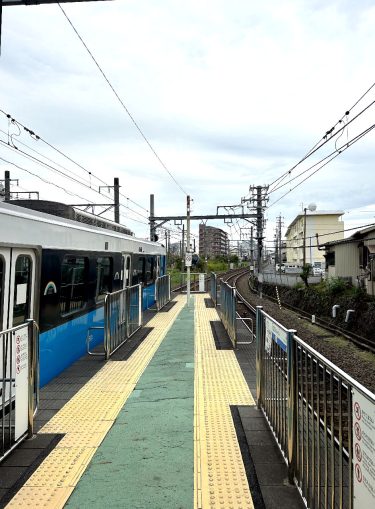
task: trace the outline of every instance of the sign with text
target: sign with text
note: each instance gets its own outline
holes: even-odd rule
[[[185,266],[187,267],[191,267],[192,263],[192,253],[186,253],[185,256]]]
[[[368,399],[360,392],[353,388],[352,391],[352,418],[353,426],[352,430],[353,444],[353,495],[354,501],[353,505],[354,509],[359,509],[375,507],[375,404]]]
[[[265,349],[269,354],[271,350],[272,341],[276,342],[282,350],[287,351],[287,332],[280,326],[265,316],[265,331],[266,335],[265,344]]]
[[[15,354],[15,440],[17,440],[28,430],[28,418],[29,378],[29,343],[28,332],[29,328],[26,323],[22,328],[18,329],[13,337],[15,342],[14,348]]]

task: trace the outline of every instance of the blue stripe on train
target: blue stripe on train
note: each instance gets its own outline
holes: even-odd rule
[[[88,328],[92,326],[103,326],[104,320],[104,307],[101,307],[71,320],[45,332],[41,333],[40,338],[40,386],[42,387],[63,371],[86,353],[86,339]],[[144,310],[150,307],[155,303],[154,294],[154,284],[143,288],[142,305]],[[90,344],[90,349],[103,342],[104,334],[102,330],[96,331],[92,331],[93,340]]]
[[[104,322],[104,308],[102,307],[69,321],[45,332],[40,335],[40,386],[42,387],[59,374],[74,362],[86,353],[86,341],[87,331],[90,326],[102,326]],[[93,331],[94,339],[91,344],[91,348],[103,341],[103,331]]]

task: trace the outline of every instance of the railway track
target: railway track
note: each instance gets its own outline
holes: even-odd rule
[[[334,335],[338,335],[343,337],[362,349],[375,354],[375,346],[374,341],[344,329],[325,320],[315,315],[315,324]],[[285,303],[282,303],[281,307],[294,312],[298,318],[312,322],[312,315],[300,309]],[[245,308],[254,313],[256,313],[256,309],[248,302],[245,295],[241,295],[239,291],[237,291]],[[279,301],[275,298],[263,293],[263,299],[267,299],[274,303],[280,305]],[[249,292],[256,294],[256,290],[250,286],[250,283],[248,283]]]

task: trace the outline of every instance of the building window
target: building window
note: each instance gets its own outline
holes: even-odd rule
[[[84,257],[66,256],[63,260],[61,270],[60,310],[63,316],[81,310],[86,304],[86,296],[87,274],[88,259]]]
[[[96,276],[97,274],[96,283],[96,292],[95,294],[97,303],[104,300],[106,294],[111,293],[112,289],[113,273],[113,263],[112,258],[108,257],[99,257],[97,260]]]

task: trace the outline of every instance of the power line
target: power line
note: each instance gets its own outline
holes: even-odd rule
[[[374,226],[375,228],[375,223],[369,223],[371,224],[359,225],[361,226],[347,228],[340,230],[319,234],[319,238],[325,236],[356,230],[360,230],[365,228]],[[287,239],[282,242],[286,243],[291,243],[295,242],[300,239]],[[309,239],[316,238],[316,235],[312,235],[310,236],[306,236],[306,239]],[[266,240],[266,242],[271,243],[275,242],[272,240]],[[339,240],[347,240],[345,239],[336,239]]]
[[[99,191],[69,175],[66,174],[60,170],[22,150],[15,146],[10,145],[2,140],[0,138],[0,143],[9,149],[18,153],[24,157],[31,160],[35,163],[39,164],[48,169],[55,172],[64,177],[74,182],[79,184],[88,189],[98,194],[103,195]],[[140,217],[148,219],[148,217],[141,213],[132,209],[128,206],[120,203],[120,207],[121,206],[140,216]],[[110,195],[105,195],[108,199],[112,199]],[[52,163],[56,164],[53,160]]]
[[[15,167],[20,170],[25,172],[37,178],[46,184],[51,185],[63,191],[69,195],[76,197],[84,201],[88,201],[86,198],[76,193],[69,191],[65,188],[53,182],[47,180],[43,178],[39,175],[23,167],[19,166],[19,165],[0,156],[0,160]],[[128,216],[120,215],[129,221],[134,221],[143,224],[148,225],[148,223],[143,222]],[[94,205],[96,204],[91,202],[90,205]]]
[[[354,117],[346,124],[334,134],[329,138],[327,137],[334,131],[338,124],[342,123],[345,117],[347,117],[352,109],[360,102],[375,85],[375,82],[356,102],[349,110],[348,109],[340,120],[329,130],[325,134],[305,155],[302,159],[297,162],[293,167],[276,179],[270,184],[270,187],[277,183],[275,182],[282,181],[298,166],[314,153],[335,137],[347,127],[375,103],[375,100],[371,103]],[[326,140],[323,143],[322,140]],[[273,191],[273,189],[270,190]]]
[[[342,239],[324,242],[321,244],[312,244],[305,247],[312,248],[320,248],[330,243],[344,243],[352,243],[366,241],[370,241],[375,240],[375,237],[369,237],[371,238],[359,239],[351,239],[353,238]],[[288,249],[303,249],[305,245],[301,244],[303,245],[297,245],[290,248]]]
[[[1,109],[0,108],[0,112],[7,118],[9,122],[18,127],[19,130],[21,128],[31,136],[31,138],[37,141],[40,141],[52,149],[71,162],[79,168],[88,174],[90,179],[93,177],[101,183],[107,186],[109,185],[102,179],[89,170],[56,147],[47,141],[41,136],[37,134],[32,130],[25,126],[23,124]],[[135,205],[142,209],[148,213],[150,211],[144,207],[122,193],[119,194],[128,200]],[[5,132],[1,131],[8,136],[8,142],[10,138],[13,144],[14,144],[13,140],[13,136],[15,136]],[[74,172],[70,170],[66,170],[80,178],[82,178]],[[40,155],[41,154],[36,151],[27,145],[23,143],[23,144]],[[54,163],[61,167],[63,166],[56,162]],[[20,140],[17,140],[17,143],[21,143]],[[44,157],[48,160],[46,156],[42,155]]]
[[[157,159],[161,165],[175,183],[184,194],[187,195],[187,193],[182,187],[165,164],[157,153],[129,110],[109,80],[99,64],[71,21],[64,10],[59,3],[57,4],[70,25],[83,45],[93,61],[105,80],[119,102],[144,140],[151,150],[154,155]]]
[[[279,198],[270,204],[267,208],[269,209],[277,203],[287,195],[319,171],[351,146],[375,128],[375,124],[374,124],[368,128],[364,131],[343,145],[336,151],[329,155],[335,154],[328,160],[318,168],[296,185]],[[298,177],[304,173],[310,170],[318,164],[323,161],[328,157],[326,157],[308,169],[301,173]]]

